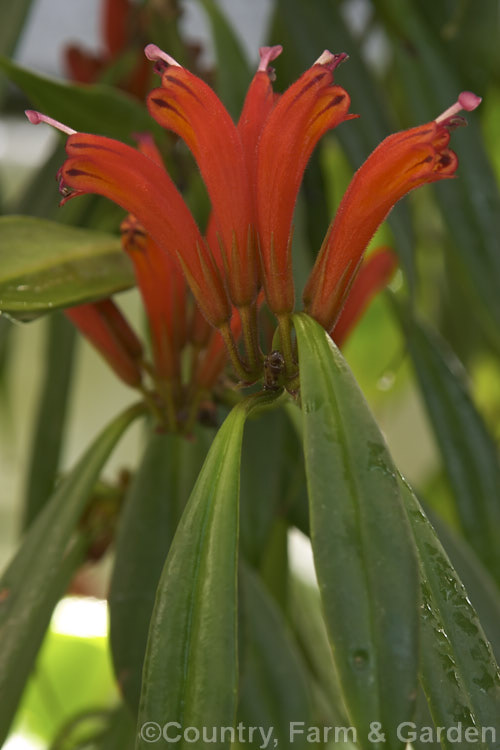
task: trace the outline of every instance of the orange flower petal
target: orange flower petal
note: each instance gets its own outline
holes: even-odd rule
[[[231,312],[226,293],[216,265],[184,201],[165,170],[149,158],[130,147],[112,139],[84,134],[75,134],[68,137],[67,148],[68,158],[60,171],[62,189],[72,188],[77,193],[97,193],[110,199],[138,218],[148,234],[163,250],[173,255],[181,265],[195,297],[207,318],[215,327],[229,319]]]
[[[180,352],[186,340],[186,284],[179,265],[172,257],[168,255],[145,233],[144,229],[132,215],[122,222],[121,229],[122,243],[134,266],[135,274],[149,320],[155,365],[158,374],[167,379],[176,378],[180,373]]]
[[[262,133],[258,147],[257,186],[257,212],[263,280],[269,307],[276,315],[293,311],[294,299],[291,258],[291,225],[295,203],[305,167],[319,138],[327,131],[349,117],[348,112],[350,99],[346,91],[340,87],[332,85],[334,68],[346,57],[325,52],[314,65],[299,78],[281,97],[269,116]]]
[[[450,136],[446,126],[433,121],[419,127],[391,135],[378,146],[355,174],[342,200],[305,288],[303,297],[306,311],[320,322],[327,330],[331,330],[345,300],[345,296],[359,265],[363,253],[371,238],[397,201],[411,190],[421,185],[454,176],[458,163],[456,155],[447,148]]]
[[[100,353],[114,371],[124,382],[132,387],[139,387],[142,378],[140,366],[137,358],[132,355],[124,338],[124,330],[128,328],[127,339],[137,339],[119,311],[109,299],[97,303],[82,305],[66,309],[65,314]],[[122,318],[118,326],[117,315]],[[114,307],[114,311],[110,312],[110,306]]]
[[[185,141],[197,162],[209,193],[228,272],[228,285],[231,298],[235,305],[247,305],[255,299],[258,285],[251,189],[242,142],[238,131],[229,114],[213,90],[199,78],[180,66],[153,45],[149,45],[146,52],[151,59],[159,59],[167,63],[162,79],[162,87],[153,90],[148,97],[148,109],[160,125],[176,133]]]

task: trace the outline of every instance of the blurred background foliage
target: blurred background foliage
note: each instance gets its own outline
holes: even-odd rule
[[[489,600],[489,635],[496,647],[494,611],[499,611],[500,547],[497,522],[500,504],[498,444],[500,437],[500,161],[500,33],[498,0],[271,0],[259,5],[259,27],[251,33],[263,44],[284,44],[284,53],[276,62],[276,90],[283,90],[326,49],[348,52],[350,60],[337,71],[335,79],[349,91],[358,118],[325,137],[308,166],[295,217],[294,260],[297,286],[300,290],[351,175],[386,134],[433,119],[451,104],[461,90],[471,89],[484,98],[481,107],[468,117],[469,127],[453,134],[452,146],[461,161],[456,179],[414,193],[396,207],[370,246],[388,244],[398,252],[401,266],[388,292],[376,299],[346,344],[344,353],[387,436],[395,461],[434,514],[447,550],[465,579],[471,579],[470,595],[477,608],[482,594]],[[207,215],[206,195],[190,156],[154,125],[138,97],[121,90],[148,41],[154,42],[214,84],[232,114],[237,116],[258,55],[248,52],[247,26],[238,20],[237,3],[229,16],[217,0],[146,0],[132,4],[128,43],[110,63],[101,67],[96,82],[82,87],[72,81],[50,79],[13,61],[33,9],[30,0],[0,0],[0,128],[24,129],[20,114],[26,106],[35,106],[72,127],[127,139],[134,130],[152,129],[167,157],[168,167],[202,225]],[[1,558],[6,559],[22,526],[28,525],[49,494],[61,469],[65,470],[103,421],[103,414],[113,415],[130,397],[80,341],[64,318],[56,314],[25,325],[0,316],[0,400],[3,480]],[[112,747],[105,732],[123,724],[112,710],[114,691],[101,641],[73,639],[52,633],[48,639],[25,699],[18,725],[54,747]],[[54,218],[65,224],[117,231],[121,211],[98,197],[87,195],[59,210],[55,174],[64,149],[55,136],[47,146],[47,160],[36,169],[15,163],[5,147],[0,174],[0,212]],[[286,526],[297,526],[307,533],[299,498],[289,502],[294,509],[283,529],[276,527],[266,553],[252,549],[260,529],[269,527],[270,519],[252,518],[251,498],[276,486],[274,499],[283,494],[291,464],[277,465],[262,455],[262,432],[275,427],[265,421],[245,438],[253,457],[247,463],[261,466],[260,487],[243,478],[243,513],[258,532],[243,539],[250,562],[260,561],[262,576],[279,602],[283,583],[276,560],[286,556]],[[111,464],[111,474],[124,465],[133,472],[144,435],[137,429]],[[57,683],[53,689],[72,701],[40,708],[38,686],[48,672]],[[194,7],[205,16],[206,34],[194,40],[182,16]],[[129,315],[142,325],[134,290],[117,298]],[[106,592],[105,572],[90,587],[93,592]],[[81,718],[64,731],[63,724],[77,713]]]

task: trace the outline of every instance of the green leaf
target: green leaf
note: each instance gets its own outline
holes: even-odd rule
[[[28,527],[49,498],[54,488],[59,467],[72,373],[76,333],[74,326],[61,314],[57,313],[49,317],[45,353],[45,373],[33,433],[33,439],[25,498],[24,517],[24,529]]]
[[[0,638],[2,645],[0,652],[0,744],[5,739],[20,697],[31,670],[55,605],[66,589],[71,577],[83,554],[82,534],[73,535],[96,483],[102,468],[118,440],[129,425],[144,410],[141,404],[130,408],[111,423],[98,437],[73,469],[58,486],[54,494],[30,528],[22,545],[0,580]]]
[[[148,722],[154,721],[161,726],[174,720],[182,727],[232,727],[235,718],[237,685],[237,569],[239,478],[241,446],[245,419],[252,409],[271,403],[276,397],[270,394],[259,394],[240,403],[231,411],[219,431],[209,452],[178,527],[161,576],[152,618],[145,662],[138,726],[137,749],[149,747],[148,737],[140,729]],[[230,747],[228,739],[217,743],[218,748]],[[179,748],[189,748],[189,743],[181,739]]]
[[[291,576],[290,581],[290,615],[297,640],[312,677],[323,696],[325,705],[328,709],[327,722],[333,726],[350,726],[343,702],[340,686],[328,639],[326,627],[322,612],[319,591],[297,577]]]
[[[311,705],[306,673],[300,655],[278,607],[257,575],[248,566],[242,565],[240,573],[240,665],[241,674],[238,719],[246,727],[255,726],[263,729],[266,734],[272,728],[270,748],[277,739],[279,747],[288,747],[290,740],[290,728],[293,722],[297,724],[297,733],[294,738],[293,747],[304,749],[307,745],[304,737],[299,734],[299,722],[306,728],[311,724]],[[259,733],[257,742],[250,743],[250,747],[262,747],[263,736]]]
[[[386,92],[377,82],[372,72],[365,62],[357,42],[346,25],[336,3],[326,0],[316,0],[313,4],[307,0],[278,0],[272,37],[280,40],[286,50],[276,63],[279,81],[283,69],[289,83],[311,66],[325,48],[349,54],[349,60],[336,71],[335,81],[345,87],[352,99],[351,111],[360,115],[359,121],[346,123],[335,129],[334,134],[341,144],[353,168],[358,169],[378,143],[395,129],[386,114],[389,109]],[[416,281],[413,253],[413,234],[408,207],[400,203],[391,213],[389,220],[394,236],[396,247],[411,290],[413,291]]]
[[[182,513],[208,448],[209,432],[200,430],[193,441],[179,435],[152,433],[143,457],[127,496],[117,535],[115,560],[109,598],[111,648],[116,675],[123,696],[134,713],[138,712],[144,659],[150,621],[159,579],[169,548]]]
[[[490,646],[464,588],[410,487],[401,480],[401,490],[418,550],[421,575],[422,602],[421,631],[422,638],[421,661],[421,678],[433,718],[437,725],[454,728],[461,721],[464,732],[467,727],[491,728],[482,742],[480,730],[474,742],[478,748],[494,748],[498,746],[495,737],[500,737],[500,675]],[[451,749],[456,746],[456,741],[442,738],[443,747]],[[496,735],[491,739],[491,730]]]
[[[500,536],[500,465],[496,447],[470,396],[461,364],[445,342],[433,331],[415,319],[405,308],[395,303],[394,307],[406,336],[407,349],[412,359],[430,420],[432,424],[443,459],[445,469],[455,498],[457,511],[464,534],[490,572],[500,582],[500,547],[498,543]]]
[[[418,580],[414,546],[399,492],[395,469],[380,431],[347,365],[328,335],[316,322],[303,313],[293,317],[298,341],[304,435],[304,447],[310,506],[311,539],[317,575],[332,649],[348,713],[365,747],[374,746],[368,738],[372,722],[380,722],[389,748],[402,747],[397,735],[398,724],[411,720],[414,709],[417,679],[418,601]]]
[[[498,250],[498,238],[500,234],[500,195],[490,159],[484,147],[479,124],[480,111],[470,115],[468,129],[453,134],[452,146],[459,156],[460,162],[456,180],[450,180],[434,188],[453,243],[448,258],[464,291],[480,316],[485,330],[498,349],[500,345],[500,297],[498,293],[500,282],[500,254]],[[398,45],[398,70],[406,92],[411,92],[406,106],[418,121],[425,122],[433,119],[450,104],[463,87],[454,65],[445,55],[423,20],[418,5],[412,0],[385,0],[380,4],[396,23],[392,26],[410,43]]]
[[[285,516],[295,500],[294,496],[300,476],[304,477],[303,461],[300,444],[290,427],[286,414],[280,409],[267,413],[261,418],[248,421],[245,431],[242,456],[240,500],[241,526],[241,546],[246,558],[253,566],[258,567],[261,561],[269,539],[276,516]]]
[[[65,226],[51,221],[23,216],[0,217],[0,243],[1,247],[0,280],[0,310],[19,320],[29,320],[49,311],[97,300],[129,288],[135,284],[130,261],[121,248],[120,240],[115,236],[91,230]]]
[[[17,2],[11,2],[11,0],[0,0],[0,54],[9,57],[13,54],[22,31],[33,0],[17,0]],[[4,95],[7,82],[0,77],[0,103],[2,102]]]
[[[242,109],[246,91],[251,79],[251,72],[240,42],[232,27],[214,0],[199,0],[209,19],[215,44],[217,57],[216,86],[216,91],[235,120],[239,117]]]
[[[34,108],[76,130],[88,133],[95,133],[131,142],[133,134],[142,131],[150,131],[155,128],[154,122],[143,104],[130,95],[113,87],[102,84],[82,85],[64,83],[35,73],[18,65],[4,57],[0,57],[0,67],[12,82],[21,88],[31,101]]]
[[[492,647],[497,663],[500,663],[500,590],[491,576],[474,552],[466,542],[455,534],[442,520],[426,508],[425,511],[438,535],[440,541],[454,568],[464,584],[472,604],[480,619],[482,627]]]

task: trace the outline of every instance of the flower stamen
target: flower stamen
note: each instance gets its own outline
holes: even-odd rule
[[[77,131],[44,114],[39,112],[35,110],[25,110],[25,114],[30,123],[36,125],[43,123],[47,124],[55,128],[68,135],[74,135]]]
[[[469,91],[465,91],[460,93],[456,102],[435,119],[435,123],[453,124],[453,119],[460,111],[467,111],[469,112],[474,110],[478,107],[482,100],[482,98]]]

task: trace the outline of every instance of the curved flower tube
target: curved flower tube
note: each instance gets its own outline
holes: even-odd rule
[[[330,334],[338,347],[342,347],[345,341],[362,316],[376,294],[384,289],[391,279],[398,265],[397,255],[388,247],[380,247],[362,262],[360,269],[354,280],[350,289],[344,306],[333,329]]]
[[[482,100],[469,92],[462,92],[457,103],[435,120],[424,125],[389,136],[376,148],[355,174],[341,202],[304,290],[303,299],[306,311],[328,330],[332,329],[360,263],[363,254],[371,238],[397,201],[410,191],[421,185],[452,177],[456,172],[458,161],[456,154],[448,148],[451,129],[465,122],[455,115],[462,109],[472,111]]]
[[[309,70],[304,73],[280,98],[266,121],[258,145],[256,191],[260,255],[262,266],[262,275],[268,306],[277,315],[292,313],[294,305],[294,295],[291,254],[292,220],[295,203],[305,168],[315,146],[324,133],[352,116],[348,114],[351,99],[343,88],[332,85],[334,69],[348,56],[344,54],[334,55],[326,50]]]
[[[68,158],[59,171],[60,189],[64,196],[63,203],[70,198],[86,193],[94,193],[103,195],[119,205],[139,220],[153,240],[166,252],[172,254],[181,265],[195,298],[212,326],[218,327],[230,320],[231,310],[224,285],[212,256],[187,206],[165,169],[142,153],[127,145],[107,137],[78,133],[37,112],[27,111],[28,118],[34,123],[46,122],[69,134],[66,146]]]
[[[252,206],[251,186],[248,177],[245,155],[240,135],[229,114],[215,93],[204,81],[180,66],[177,62],[153,45],[147,45],[145,54],[151,59],[159,62],[162,68],[162,86],[149,93],[147,102],[150,113],[160,125],[174,132],[184,140],[198,164],[210,197],[217,227],[231,301],[238,306],[248,306],[255,300],[258,290],[258,281],[255,245],[255,224]]]
[[[136,388],[140,387],[142,380],[142,373],[140,361],[142,356],[142,345],[117,307],[110,299],[93,303],[81,305],[65,309],[65,314],[100,353],[120,379],[130,386]]]

